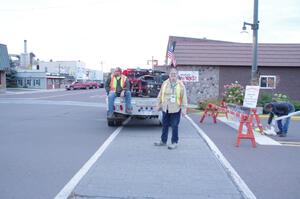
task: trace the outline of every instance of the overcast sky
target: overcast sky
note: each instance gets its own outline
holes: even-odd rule
[[[28,52],[34,52],[37,58],[46,61],[50,60],[59,61],[80,60],[86,63],[88,68],[101,69],[100,64],[102,60],[106,71],[111,67],[121,66],[122,68],[139,66],[146,67],[147,61],[153,57],[159,60],[159,64],[163,64],[169,35],[220,40],[238,42],[252,42],[252,33],[248,26],[249,34],[240,34],[244,20],[252,23],[253,17],[253,8],[254,0],[25,0],[0,0],[0,42],[7,45],[9,53],[16,54],[23,52],[23,39],[28,40]],[[262,43],[300,43],[300,0],[264,0],[259,2],[259,14],[260,28],[258,34],[258,41]]]

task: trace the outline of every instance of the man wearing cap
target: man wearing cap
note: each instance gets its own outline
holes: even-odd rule
[[[105,87],[108,97],[108,116],[109,118],[113,117],[114,107],[114,102],[116,97],[125,97],[126,113],[131,114],[132,110],[131,103],[131,99],[130,84],[128,79],[124,74],[123,76],[122,71],[120,67],[117,67],[111,76],[109,76],[106,82]]]

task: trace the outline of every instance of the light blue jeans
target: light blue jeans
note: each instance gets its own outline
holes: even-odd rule
[[[282,133],[286,134],[288,133],[288,129],[290,121],[291,118],[290,117],[280,120],[277,121],[278,128]],[[288,114],[289,114],[295,111],[295,110],[296,109],[292,108],[290,109]]]
[[[112,92],[109,94],[108,95],[108,114],[112,114],[114,111],[114,103],[115,99],[117,96],[117,94]],[[132,109],[131,104],[131,93],[130,91],[126,91],[124,92],[125,102],[126,110],[129,109],[131,110]]]

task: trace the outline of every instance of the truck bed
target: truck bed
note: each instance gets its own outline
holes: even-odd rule
[[[139,97],[132,97],[131,99],[132,109],[133,107],[131,116],[134,116],[157,117],[159,116],[159,112],[156,109],[157,102],[157,98]],[[115,110],[114,112],[117,113],[127,115],[127,114],[125,111],[125,98],[119,97],[117,97],[114,104]]]

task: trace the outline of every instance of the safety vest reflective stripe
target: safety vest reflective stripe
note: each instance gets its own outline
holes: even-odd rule
[[[175,88],[176,101],[179,106],[182,104],[183,92],[183,88],[182,83],[178,81]],[[161,98],[162,104],[165,100],[165,94],[167,83],[168,82],[164,82],[163,86],[162,84]]]
[[[117,76],[116,78],[113,74],[111,77],[110,86],[110,90],[115,92],[117,87]],[[120,79],[121,77],[120,85],[122,89],[124,88],[126,80],[126,76],[122,75],[121,75]]]

